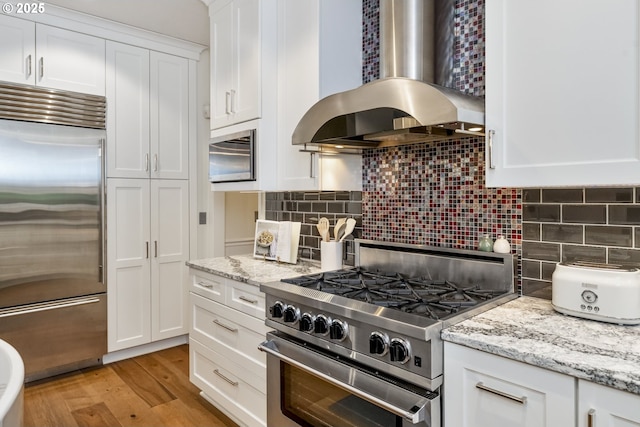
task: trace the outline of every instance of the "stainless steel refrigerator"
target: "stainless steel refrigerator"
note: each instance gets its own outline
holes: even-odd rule
[[[0,82],[0,338],[14,345],[24,360],[26,382],[100,363],[107,350],[106,319],[106,286],[104,278],[104,175],[103,146],[105,142],[105,98]]]

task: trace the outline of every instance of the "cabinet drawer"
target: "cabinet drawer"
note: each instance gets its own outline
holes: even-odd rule
[[[266,426],[266,396],[264,392],[257,389],[236,374],[244,371],[244,367],[233,362],[212,350],[208,349],[196,340],[190,338],[190,380],[218,405],[225,412],[230,414],[248,426]],[[264,384],[261,390],[265,389]]]
[[[201,343],[228,358],[236,361],[244,366],[245,371],[251,375],[264,379],[266,367],[266,355],[257,349],[258,345],[265,340],[265,335],[268,329],[260,320],[204,298],[198,295],[192,294],[192,302],[193,306],[191,328],[191,336]]]
[[[192,268],[191,279],[191,292],[221,303],[225,303],[225,292],[226,288],[225,279],[219,276],[195,272]]]
[[[265,297],[258,287],[256,286],[230,280],[228,282],[226,304],[229,306],[249,315],[264,321],[265,317]]]

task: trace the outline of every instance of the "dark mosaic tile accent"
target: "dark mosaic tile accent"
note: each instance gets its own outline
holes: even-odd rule
[[[485,4],[484,0],[457,0],[455,4],[454,23],[455,32],[454,67],[453,71],[455,88],[466,93],[478,96],[484,96],[485,90],[485,60],[484,16]]]
[[[525,221],[552,222],[560,222],[561,215],[560,212],[560,205],[556,205],[552,204],[548,205],[542,204],[524,204],[522,211],[522,220]]]
[[[618,246],[625,247],[632,247],[633,243],[633,227],[603,226],[591,226],[587,225],[585,228],[585,243],[592,245]]]
[[[616,264],[633,265],[631,266],[640,267],[640,250],[626,249],[609,248],[608,253],[609,263]]]
[[[408,145],[383,149],[365,150],[363,157],[364,178],[363,183],[363,226],[365,238],[414,244],[467,249],[476,249],[479,237],[488,233],[494,240],[498,234],[505,234],[517,253],[521,241],[522,223],[520,214],[521,206],[521,191],[514,189],[494,189],[484,187],[484,140],[471,138],[464,140],[425,144]]]
[[[562,222],[575,223],[600,224],[606,224],[606,205],[562,205]]]
[[[629,203],[633,202],[633,188],[585,188],[585,203]]]
[[[542,203],[583,203],[583,189],[542,189]]]
[[[609,224],[636,225],[640,225],[640,205],[609,205]]]
[[[606,263],[606,248],[601,247],[570,245],[562,245],[562,262],[584,261],[602,263]]]
[[[551,224],[542,224],[542,240],[544,241],[570,243],[583,243],[583,225]]]
[[[362,42],[363,54],[363,62],[362,81],[365,83],[378,79],[380,74],[379,59],[379,0],[363,0],[363,38]]]

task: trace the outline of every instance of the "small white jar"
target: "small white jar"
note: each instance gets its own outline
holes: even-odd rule
[[[499,235],[495,241],[493,245],[493,251],[497,253],[510,253],[511,249],[509,241],[506,239],[504,235]]]

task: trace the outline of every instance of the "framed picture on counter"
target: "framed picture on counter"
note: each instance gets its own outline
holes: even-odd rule
[[[283,221],[283,222],[263,220],[257,220],[256,225],[254,245],[254,257],[281,262],[297,264],[297,256],[300,233],[301,223],[297,222]]]

